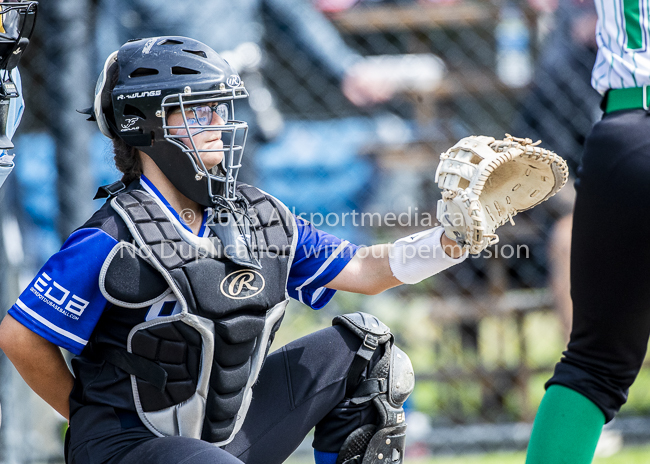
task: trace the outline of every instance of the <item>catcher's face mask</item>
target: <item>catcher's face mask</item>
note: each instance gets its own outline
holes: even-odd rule
[[[216,194],[212,189],[213,182],[223,185],[222,196],[227,199],[235,199],[235,184],[241,163],[248,127],[245,122],[235,120],[233,105],[235,95],[231,89],[223,92],[206,91],[193,93],[189,95],[182,94],[168,95],[162,101],[164,138],[177,147],[192,163],[197,181],[205,177],[211,181],[207,183],[210,197]]]

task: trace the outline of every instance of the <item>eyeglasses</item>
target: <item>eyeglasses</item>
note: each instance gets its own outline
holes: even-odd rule
[[[213,112],[219,116],[223,122],[227,122],[229,119],[229,104],[223,102],[213,106],[205,104],[196,105],[185,109],[185,115],[188,125],[193,126],[207,126],[211,125]]]

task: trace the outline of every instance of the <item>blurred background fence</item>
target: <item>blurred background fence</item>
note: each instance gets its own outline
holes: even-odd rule
[[[233,1],[109,0],[43,0],[31,47],[21,65],[27,109],[15,140],[17,169],[0,193],[0,299],[3,313],[64,238],[101,205],[91,200],[97,186],[117,180],[108,142],[76,110],[91,105],[95,77],[107,55],[127,39],[159,35],[190,35],[211,45],[239,69],[252,97],[237,112],[252,125],[242,177],[275,195],[318,227],[362,245],[391,240],[435,225],[435,208],[439,193],[433,177],[440,153],[465,136],[477,133],[501,138],[506,133],[539,140],[569,161],[573,177],[580,159],[584,137],[600,115],[598,94],[590,87],[590,72],[595,56],[595,12],[589,0],[241,0]],[[419,285],[398,288],[372,298],[340,293],[327,307],[317,312],[293,302],[275,346],[329,324],[337,313],[364,310],[380,316],[395,332],[398,342],[410,355],[416,370],[417,387],[409,402],[410,456],[508,447],[525,448],[530,423],[567,336],[571,307],[568,284],[568,260],[573,189],[571,184],[549,202],[517,218],[515,227],[503,227],[499,245]],[[0,397],[3,406],[0,457],[6,463],[58,461],[61,449],[61,419],[27,393],[24,386],[3,355],[0,366]],[[650,411],[647,374],[643,372],[620,416],[641,417]],[[385,102],[363,104],[367,92],[391,96]],[[647,438],[633,426],[625,437],[641,440]]]

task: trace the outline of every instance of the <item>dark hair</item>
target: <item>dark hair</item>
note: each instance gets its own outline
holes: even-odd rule
[[[122,182],[127,185],[141,176],[142,172],[142,162],[138,150],[134,147],[129,145],[117,136],[112,139],[115,165],[119,171],[123,173]],[[117,83],[119,74],[119,67],[115,65],[113,74],[110,77],[110,87],[111,93]],[[113,115],[107,115],[108,118]]]
[[[118,137],[112,139],[113,145],[115,167],[123,174],[121,181],[126,185],[139,178],[142,173],[142,162],[137,149],[129,145]]]

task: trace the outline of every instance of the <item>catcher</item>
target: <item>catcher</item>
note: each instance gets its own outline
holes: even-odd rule
[[[415,283],[464,260],[468,251],[475,252],[495,240],[493,227],[501,223],[499,214],[482,223],[479,184],[500,173],[506,186],[518,169],[501,171],[497,166],[521,163],[547,174],[536,182],[540,195],[526,202],[512,192],[502,211],[510,217],[556,191],[562,185],[563,162],[524,141],[469,138],[450,150],[440,169],[440,180],[450,190],[441,214],[453,224],[455,210],[468,219],[462,224],[424,231],[390,244],[361,248],[322,232],[291,214],[281,202],[257,188],[236,182],[248,126],[235,118],[234,104],[248,95],[236,72],[208,46],[185,37],[159,37],[128,42],[109,57],[98,81],[91,117],[114,145],[116,166],[124,173],[122,180],[99,190],[99,196],[110,199],[48,261],[0,324],[0,346],[33,390],[70,421],[66,450],[67,463],[282,463],[314,426],[315,463],[403,463],[406,422],[402,405],[415,386],[409,357],[396,346],[389,328],[371,315],[356,313],[335,318],[333,326],[295,341],[266,356],[290,296],[318,310],[339,290],[373,294],[404,283]],[[76,353],[70,374],[58,346]],[[493,201],[501,201],[493,181]],[[479,194],[460,190],[465,183]]]

